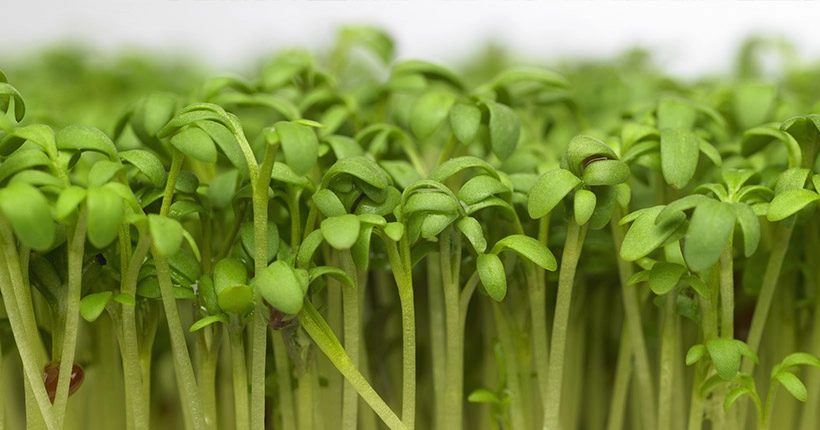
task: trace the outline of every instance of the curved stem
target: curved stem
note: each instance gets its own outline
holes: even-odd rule
[[[358,369],[360,365],[359,354],[360,345],[359,340],[359,314],[358,281],[357,270],[354,264],[349,250],[339,252],[339,260],[343,269],[352,279],[356,289],[342,288],[343,312],[344,321],[343,330],[344,348],[352,365]],[[342,429],[358,429],[358,397],[354,386],[349,382],[343,387],[342,408]]]
[[[568,223],[566,240],[562,256],[559,277],[559,281],[550,348],[551,352],[548,369],[548,390],[545,402],[544,425],[544,430],[556,430],[560,428],[560,409],[566,345],[566,340],[572,292],[577,264],[581,254],[584,238],[586,231],[586,226],[579,226],[571,216]]]
[[[399,245],[402,251],[400,252],[396,244],[388,239],[385,242],[389,259],[398,290],[402,315],[402,358],[403,362],[402,385],[402,421],[409,430],[415,428],[416,386],[416,337],[415,314],[412,272],[408,239],[404,235],[400,240]]]
[[[391,430],[405,430],[406,427],[353,364],[342,346],[330,328],[309,300],[306,300],[302,311],[298,317],[301,325],[327,357],[366,402]]]
[[[57,389],[54,405],[55,418],[57,426],[62,428],[65,417],[69,388],[70,378],[74,361],[77,340],[80,309],[82,277],[82,271],[85,241],[87,216],[87,209],[80,210],[78,221],[71,231],[68,243],[68,284],[64,299],[66,304],[65,313],[65,326],[63,332],[62,355],[56,359],[60,360]]]
[[[657,428],[662,429],[671,428],[672,416],[673,382],[675,367],[675,349],[677,338],[678,325],[677,306],[677,293],[673,290],[666,294],[663,317],[663,327],[660,362],[659,388],[658,407],[659,405]]]
[[[229,328],[229,336],[230,340],[234,396],[235,418],[236,430],[246,430],[250,428],[249,418],[248,397],[248,385],[245,354],[245,349],[243,339],[243,327],[237,322],[232,322]]]
[[[174,295],[168,259],[154,248],[152,249],[162,301],[170,334],[172,350],[177,378],[180,383],[180,392],[183,410],[187,425],[197,429],[205,429],[205,423],[201,400],[194,373]],[[168,216],[174,192],[175,185],[185,156],[179,151],[174,149],[159,216]]]

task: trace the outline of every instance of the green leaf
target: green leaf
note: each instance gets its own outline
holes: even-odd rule
[[[657,127],[662,132],[667,129],[679,128],[682,129],[689,129],[695,125],[697,112],[692,105],[686,102],[686,101],[671,97],[665,97],[660,99],[657,110]]]
[[[212,315],[204,317],[198,320],[191,325],[189,332],[194,332],[199,330],[209,325],[219,322],[226,324],[229,322],[228,317],[224,314],[220,314],[216,315]]]
[[[151,236],[153,240],[153,244],[161,255],[166,256],[170,256],[176,254],[180,249],[183,238],[183,226],[175,219],[154,214],[148,214],[148,218]]]
[[[628,165],[618,160],[608,160],[598,160],[588,163],[583,169],[582,178],[586,186],[614,185],[627,182],[631,175],[631,171]]]
[[[743,130],[763,124],[766,120],[773,107],[775,99],[776,93],[775,87],[770,84],[761,82],[742,82],[735,86],[732,96],[732,106],[740,129]]]
[[[681,279],[681,280],[685,282],[699,295],[704,298],[709,298],[709,290],[705,282],[696,276],[688,275],[684,274]]]
[[[746,356],[756,362],[758,361],[756,356],[744,342],[734,339],[713,339],[706,342],[706,347],[712,360],[714,366],[720,378],[726,381],[730,380],[739,372],[742,356]]]
[[[248,275],[246,265],[241,261],[232,257],[220,259],[214,266],[213,273],[213,285],[215,293],[218,295],[228,288],[239,285],[246,285],[248,282]]]
[[[779,141],[784,144],[787,150],[789,158],[789,166],[793,168],[801,166],[802,155],[800,147],[797,141],[789,134],[773,126],[767,125],[755,127],[746,131],[743,135],[741,142],[741,155],[747,157],[763,149],[765,146],[774,141]]]
[[[657,262],[650,271],[649,282],[650,289],[657,295],[663,295],[668,293],[673,290],[680,280],[682,275],[686,272],[686,268],[678,264],[666,262]]]
[[[399,222],[390,222],[385,226],[383,230],[387,237],[396,242],[400,241],[403,236],[404,236],[405,228],[404,224]]]
[[[102,186],[108,182],[120,172],[124,170],[124,166],[118,161],[101,160],[93,164],[89,170],[88,175],[88,183],[89,187]]]
[[[142,99],[139,106],[135,111],[135,116],[132,121],[132,126],[138,134],[143,134],[146,136],[157,136],[160,131],[169,121],[173,117],[174,113],[177,109],[177,97],[173,94],[157,92],[153,92]]]
[[[429,92],[419,97],[412,106],[410,114],[410,127],[413,133],[418,139],[423,140],[431,136],[441,125],[447,118],[450,110],[455,102],[455,97],[449,93],[435,91],[437,92]]]
[[[136,306],[136,300],[134,296],[128,293],[121,293],[114,296],[112,300],[122,305],[131,306]]]
[[[802,189],[805,185],[809,175],[811,173],[810,169],[804,168],[789,168],[781,173],[778,177],[774,189],[775,195],[778,195],[784,192],[794,189]]]
[[[22,149],[15,152],[0,163],[0,183],[20,172],[42,166],[49,166],[51,162],[46,154],[42,151],[38,149]]]
[[[208,187],[207,194],[214,208],[219,209],[227,207],[231,202],[235,196],[237,190],[238,180],[238,171],[232,169],[217,175],[212,179]]]
[[[259,291],[264,299],[274,307],[279,310],[287,314],[296,314],[301,310],[304,298],[304,290],[293,269],[283,261],[279,260],[274,262],[251,280],[251,286]]]
[[[327,171],[323,177],[322,182],[322,188],[327,188],[334,189],[334,183],[343,177],[348,175],[359,179],[377,189],[383,189],[390,184],[388,175],[373,160],[363,157],[351,157],[336,161]]]
[[[581,183],[580,179],[567,170],[561,169],[555,169],[547,172],[539,178],[533,186],[528,194],[527,207],[529,216],[534,219],[538,219],[544,216],[555,208],[562,199]]]
[[[83,318],[84,319],[89,322],[93,322],[101,315],[104,310],[106,305],[113,295],[113,291],[103,291],[105,292],[94,293],[87,295],[80,300],[80,313]]]
[[[579,189],[574,196],[574,204],[573,211],[576,222],[579,225],[583,225],[587,223],[592,216],[596,206],[597,200],[595,193],[586,189]]]
[[[55,136],[57,149],[66,150],[94,151],[102,153],[109,156],[111,160],[117,160],[117,150],[110,138],[104,133],[95,127],[77,124],[68,126],[59,131]]]
[[[226,126],[221,123],[210,121],[201,121],[195,124],[200,129],[206,132],[234,167],[244,176],[248,175],[248,170],[247,161],[236,138],[233,134]]]
[[[55,134],[52,128],[46,125],[38,124],[33,124],[23,127],[17,128],[10,132],[8,137],[4,139],[4,140],[12,137],[30,142],[40,146],[51,159],[57,159],[57,152]]]
[[[303,125],[289,122],[279,122],[274,125],[274,130],[279,136],[281,142],[281,146],[288,166],[298,175],[306,175],[313,167],[317,163],[319,143],[313,128]]]
[[[267,259],[266,264],[271,262],[275,257],[279,249],[280,243],[280,237],[278,227],[273,221],[268,221],[266,230],[267,240]],[[254,222],[245,222],[240,227],[240,235],[243,247],[248,254],[255,257],[255,241]]]
[[[320,223],[322,234],[327,242],[335,249],[340,250],[350,249],[358,238],[360,227],[360,222],[358,216],[351,214],[344,215],[327,218]]]
[[[470,179],[462,185],[457,194],[458,199],[468,205],[474,204],[486,198],[497,194],[508,193],[512,191],[497,178],[487,175],[479,175]]]
[[[321,276],[329,276],[337,280],[345,287],[354,288],[356,287],[352,279],[344,270],[330,266],[320,266],[308,269],[309,278],[309,282],[312,282]]]
[[[135,149],[135,150],[122,151],[118,154],[121,160],[135,166],[155,187],[163,187],[167,180],[167,174],[161,161],[153,154],[144,150]]]
[[[792,353],[785,357],[776,368],[784,371],[792,367],[800,365],[808,365],[813,367],[820,368],[820,358],[808,353],[800,352]]]
[[[630,276],[627,280],[625,285],[630,286],[635,285],[642,282],[647,282],[649,278],[650,274],[650,270],[644,270],[637,272]]]
[[[496,394],[489,390],[483,388],[479,388],[471,392],[468,397],[468,402],[475,403],[482,403],[499,404],[500,401]]]
[[[742,395],[747,394],[751,396],[755,395],[754,391],[745,386],[739,386],[730,390],[726,395],[723,405],[724,410],[727,411]]]
[[[193,201],[187,200],[179,200],[172,203],[169,210],[169,216],[179,219],[191,214],[198,213],[206,213],[205,208],[200,204]]]
[[[743,234],[744,246],[744,256],[748,258],[755,252],[759,244],[761,235],[760,228],[760,224],[757,216],[752,208],[748,205],[744,203],[731,203],[737,217],[737,221],[741,228]]]
[[[490,164],[483,160],[473,156],[463,156],[450,159],[439,165],[429,175],[430,180],[443,183],[448,179],[452,177],[458,173],[471,168],[477,168],[483,170],[490,175],[497,178],[499,177],[498,173]]]
[[[708,269],[717,262],[726,247],[733,232],[736,219],[735,210],[727,203],[707,200],[695,208],[688,229],[683,255],[691,270],[699,272]]]
[[[7,111],[10,104],[10,100],[14,100],[15,120],[19,122],[23,119],[26,110],[24,101],[21,94],[12,86],[5,81],[5,76],[2,82],[0,82],[0,113],[5,114]]]
[[[480,254],[477,259],[476,263],[476,267],[479,277],[487,292],[493,300],[499,302],[503,300],[507,292],[507,287],[506,274],[502,263],[497,254]]]
[[[452,195],[434,191],[418,191],[408,197],[402,208],[406,217],[416,212],[456,213],[458,212],[461,207],[460,204]]]
[[[217,154],[215,145],[209,134],[197,127],[189,127],[172,136],[170,140],[171,145],[187,156],[206,163],[215,163],[217,159]]]
[[[42,251],[48,250],[54,242],[56,233],[56,228],[51,216],[51,210],[48,200],[37,188],[25,183],[13,183],[0,190],[0,208],[10,223],[15,234],[21,242],[35,250]]]
[[[701,344],[698,344],[691,347],[688,351],[686,355],[685,362],[688,367],[699,361],[706,354],[707,350],[705,345]]]
[[[793,397],[802,402],[806,402],[808,398],[808,392],[805,386],[796,375],[790,372],[785,371],[775,374],[772,380],[778,381]]]
[[[249,286],[245,285],[236,285],[227,288],[218,294],[218,305],[224,312],[239,315],[244,315],[252,311],[254,307],[253,297],[254,293],[253,289]]]
[[[296,258],[298,266],[303,267],[308,266],[315,252],[324,240],[324,238],[321,229],[316,229],[307,235],[300,245]]]
[[[769,221],[780,221],[796,213],[808,205],[814,202],[820,201],[820,195],[816,192],[809,190],[800,188],[798,189],[792,189],[776,195],[770,203],[767,216]]]
[[[562,76],[552,71],[536,68],[511,68],[503,71],[491,80],[490,85],[494,87],[504,86],[519,83],[531,83],[536,82],[544,85],[561,88],[569,88],[570,84],[568,80]]]
[[[347,213],[343,203],[335,193],[328,189],[321,189],[312,195],[312,200],[314,204],[324,216],[329,217],[341,216]]]
[[[450,110],[449,117],[450,125],[456,138],[462,143],[466,144],[474,140],[479,128],[481,120],[481,112],[479,108],[473,105],[469,105],[458,103],[453,106]]]
[[[456,226],[461,233],[465,235],[473,247],[477,254],[483,254],[487,246],[487,242],[484,236],[483,229],[479,221],[472,217],[463,217],[456,222]]]
[[[680,189],[686,186],[694,175],[698,162],[699,148],[700,144],[697,135],[689,129],[681,128],[670,128],[661,130],[660,150],[662,171],[665,181],[675,188]]]
[[[518,234],[508,236],[498,241],[493,247],[489,254],[497,254],[507,249],[512,250],[522,257],[549,271],[555,271],[557,268],[557,263],[555,257],[546,245],[534,238],[525,235]]]
[[[515,111],[505,105],[486,99],[480,102],[489,110],[489,121],[490,143],[492,151],[499,159],[503,160],[509,157],[514,151],[518,143],[520,131],[520,121]]]
[[[657,224],[655,220],[659,213],[663,210],[663,206],[656,206],[644,210],[638,213],[633,223],[624,238],[621,248],[620,254],[623,259],[627,261],[634,261],[647,255],[654,250],[665,243],[685,221],[685,215],[681,212],[675,212],[666,217],[662,218]],[[623,222],[626,217],[620,221]]]
[[[421,75],[427,79],[439,80],[447,83],[458,89],[464,89],[465,87],[463,83],[459,77],[448,69],[426,61],[420,60],[407,60],[393,64],[391,80],[403,75]]]

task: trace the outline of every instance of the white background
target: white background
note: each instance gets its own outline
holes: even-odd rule
[[[0,0],[0,69],[4,59],[32,49],[67,40],[87,41],[106,52],[125,47],[137,47],[174,55],[188,52],[224,70],[243,70],[251,60],[278,48],[298,46],[320,49],[328,46],[338,25],[345,23],[367,23],[385,27],[396,41],[400,58],[421,58],[453,66],[492,40],[520,54],[539,60],[610,57],[633,45],[651,49],[658,64],[678,77],[728,71],[740,42],[750,34],[786,37],[798,45],[800,57],[809,61],[820,57],[820,1],[606,1],[368,0],[54,0]]]

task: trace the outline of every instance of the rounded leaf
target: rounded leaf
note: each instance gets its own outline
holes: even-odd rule
[[[307,126],[290,122],[279,122],[274,125],[274,133],[278,134],[286,161],[289,167],[298,175],[306,175],[313,167],[317,163],[319,143],[315,132],[312,127]]]
[[[161,255],[168,256],[176,254],[180,249],[183,238],[183,226],[175,219],[154,214],[148,214],[148,221],[153,244]]]
[[[252,288],[246,285],[235,285],[227,288],[218,294],[218,305],[224,312],[239,315],[244,315],[253,310],[254,306],[253,298],[254,292]]]
[[[483,229],[479,221],[472,217],[467,216],[460,219],[456,224],[456,226],[461,233],[467,238],[473,247],[477,254],[482,254],[486,250],[487,242],[484,236]]]
[[[648,281],[651,290],[657,295],[663,295],[673,290],[685,272],[686,272],[686,268],[678,264],[666,262],[658,262],[651,268]]]
[[[695,208],[690,221],[684,246],[683,254],[687,264],[694,271],[702,271],[707,269],[717,262],[721,254],[726,247],[732,235],[736,220],[735,212],[730,204],[711,200],[707,200]]]
[[[557,169],[547,172],[539,178],[530,190],[528,194],[527,207],[529,216],[534,219],[540,218],[551,212],[558,203],[577,186],[581,184],[581,180],[568,170],[561,169]]]
[[[488,126],[490,134],[490,143],[492,151],[499,159],[503,160],[509,157],[514,151],[518,143],[520,131],[520,121],[518,116],[512,109],[505,105],[489,100],[482,100],[481,103],[486,107],[489,112],[489,122]]]
[[[667,241],[685,221],[686,217],[682,211],[675,212],[663,218],[658,223],[654,222],[659,213],[663,210],[663,206],[657,206],[634,212],[621,220],[621,223],[634,217],[634,221],[625,235],[620,252],[621,258],[627,261],[635,261],[647,255]]]
[[[246,285],[248,282],[248,274],[245,264],[236,258],[228,257],[220,260],[215,264],[213,274],[213,281],[214,291],[218,295],[227,288],[238,285]]]
[[[451,108],[455,102],[455,98],[452,94],[444,92],[428,92],[417,99],[411,108],[410,117],[410,127],[413,133],[417,138],[422,140],[431,136],[441,125],[446,119]]]
[[[490,253],[497,254],[507,249],[516,252],[519,256],[524,258],[547,270],[554,271],[557,269],[557,263],[555,257],[546,245],[534,238],[524,235],[517,234],[508,236],[498,241],[493,247]]]
[[[170,140],[171,145],[187,156],[191,157],[200,161],[208,163],[215,163],[217,159],[217,154],[215,145],[209,134],[197,127],[189,127],[172,136]]]
[[[628,165],[618,160],[605,159],[590,161],[583,169],[582,178],[586,186],[614,185],[626,182],[631,177],[631,172]]]
[[[780,221],[796,213],[808,205],[814,202],[820,201],[820,195],[816,192],[809,190],[800,188],[798,189],[791,189],[776,195],[770,203],[767,216],[769,221]]]
[[[574,215],[577,225],[585,225],[590,219],[596,207],[597,198],[594,192],[584,189],[579,189],[574,195]]]
[[[494,300],[499,302],[503,300],[507,292],[506,274],[502,263],[497,254],[482,254],[477,257],[476,266],[479,277],[489,296]]]
[[[267,257],[266,264],[271,262],[276,256],[279,249],[280,241],[278,226],[272,221],[268,221],[266,230],[267,240]],[[255,257],[255,241],[254,222],[245,222],[240,227],[240,235],[243,247],[248,254]]]
[[[35,250],[42,251],[48,250],[54,241],[56,232],[55,224],[51,217],[51,210],[48,200],[38,189],[28,184],[22,182],[10,184],[4,189],[0,190],[0,208],[10,223],[15,234],[21,242]]]
[[[456,138],[462,143],[467,143],[472,142],[475,138],[479,128],[481,120],[481,112],[479,108],[473,105],[459,104],[454,105],[450,110],[449,117],[450,125]]]
[[[790,372],[784,371],[775,375],[773,379],[777,381],[795,398],[802,402],[806,402],[808,398],[808,392],[805,386],[796,375]]]
[[[126,151],[119,152],[119,158],[123,161],[133,165],[156,187],[163,187],[167,180],[167,174],[161,161],[153,154],[144,150],[135,149]]]
[[[87,151],[87,150],[99,152],[109,156],[113,160],[117,159],[117,151],[115,145],[107,135],[100,130],[92,126],[75,124],[68,126],[59,131],[55,136],[57,148],[61,150],[74,150]]]
[[[352,214],[347,214],[343,215],[327,218],[321,222],[320,228],[325,239],[334,249],[341,250],[350,249],[358,238],[361,223],[358,217]]]
[[[105,307],[113,295],[113,291],[103,291],[105,292],[94,293],[87,295],[80,300],[80,313],[83,318],[84,319],[89,322],[93,322],[101,315],[105,308]]]
[[[676,189],[680,189],[686,186],[694,175],[698,163],[700,143],[697,136],[692,130],[684,128],[661,129],[660,149],[662,174],[666,182]]]
[[[279,260],[274,262],[251,280],[251,286],[259,291],[264,299],[275,308],[287,314],[295,314],[300,311],[303,303],[304,293],[301,283],[294,272],[294,270],[283,261]]]

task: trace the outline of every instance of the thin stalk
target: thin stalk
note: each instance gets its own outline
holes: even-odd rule
[[[261,273],[268,265],[267,225],[269,204],[268,193],[272,170],[278,144],[271,144],[267,145],[261,166],[257,166],[252,151],[248,154],[250,147],[245,138],[240,126],[236,125],[238,140],[248,160],[253,197],[252,196],[254,236],[254,274]],[[265,403],[265,370],[267,347],[267,335],[268,325],[263,316],[268,310],[257,288],[254,292],[255,307],[252,328],[251,411],[251,428],[258,429],[264,428],[264,424],[266,412]]]
[[[510,319],[500,303],[493,302],[493,313],[497,326],[497,330],[502,351],[504,355],[507,359],[505,360],[506,380],[510,398],[509,411],[511,419],[511,428],[529,428],[527,427],[522,406],[524,401],[519,375],[519,369],[514,337],[509,319]]]
[[[246,430],[250,428],[249,416],[248,385],[244,341],[243,337],[244,327],[237,321],[232,321],[228,329],[231,349],[232,372],[233,380],[234,397],[235,419],[235,429],[240,430]]]
[[[204,413],[190,357],[187,348],[179,313],[173,293],[173,289],[168,258],[160,254],[156,249],[152,249],[163,305],[169,330],[176,374],[178,379],[183,412],[187,426],[197,429],[205,429]],[[176,183],[184,158],[183,152],[173,149],[172,163],[168,173],[168,177],[159,214],[161,216],[168,216],[173,198]]]
[[[454,250],[451,243],[453,232],[453,227],[447,227],[439,238],[444,302],[445,336],[446,340],[445,349],[445,368],[444,415],[443,429],[462,429],[463,369],[463,335],[459,326],[459,287],[458,276],[454,274],[460,264],[460,250]]]
[[[632,342],[628,326],[624,324],[621,330],[621,341],[619,345],[613,388],[610,400],[609,413],[606,426],[607,430],[622,430],[624,423],[624,418],[626,409],[630,377],[632,370],[632,365],[631,360],[633,352]]]
[[[19,261],[13,243],[9,242],[10,229],[5,219],[0,216],[0,227],[2,231],[0,251],[0,261],[6,261],[5,267],[0,267],[0,294],[3,298],[12,332],[24,369],[27,384],[30,388],[31,394],[27,394],[27,408],[35,403],[28,400],[28,396],[33,396],[45,424],[49,430],[54,430],[58,428],[53,415],[50,401],[46,392],[42,377],[45,358],[38,359],[37,344],[42,348],[42,344],[36,330],[36,325],[31,328],[28,318],[24,317],[21,308],[32,308],[21,304],[18,300],[18,291],[28,287],[22,283],[23,278],[20,272]],[[27,409],[27,418],[33,421],[35,414],[30,414],[31,410]],[[33,308],[30,315],[33,322]]]
[[[812,325],[810,331],[810,352],[815,355],[820,355],[820,266],[814,265],[814,276],[809,277],[807,281],[812,283],[814,298],[814,306],[812,320]],[[807,240],[805,248],[805,261],[820,261],[820,230],[817,222],[806,224],[807,232],[806,236]],[[803,409],[800,428],[804,430],[812,430],[820,427],[820,422],[818,422],[818,409],[809,407]],[[817,399],[820,395],[820,374],[817,372],[812,372],[807,375],[807,391],[809,399]]]
[[[401,253],[394,241],[385,240],[388,256],[392,269],[393,275],[397,285],[402,316],[402,360],[403,364],[402,383],[402,421],[408,429],[415,429],[416,389],[416,336],[415,317],[414,296],[409,244],[407,237],[403,235],[398,245],[402,248]]]
[[[359,309],[358,288],[359,288],[357,271],[349,251],[339,251],[339,258],[342,268],[352,279],[356,289],[342,288],[343,314],[344,321],[343,328],[343,336],[345,349],[352,365],[358,369],[360,365],[360,344]],[[342,403],[342,429],[356,429],[358,420],[358,398],[355,387],[349,382],[344,385]]]
[[[299,430],[314,430],[314,410],[315,400],[313,390],[313,380],[315,376],[312,370],[312,363],[306,363],[304,369],[299,373],[298,380],[298,397],[297,401],[299,410],[298,427]]]
[[[659,391],[658,404],[659,408],[657,429],[670,429],[672,422],[673,380],[675,369],[675,348],[677,340],[678,323],[677,306],[677,292],[674,290],[666,294],[663,315],[663,327],[660,362]]]
[[[534,366],[543,409],[545,400],[547,396],[548,388],[547,378],[549,357],[548,348],[548,337],[546,307],[546,287],[543,281],[543,276],[538,276],[536,269],[533,264],[527,264],[525,269],[529,302],[531,323],[532,348],[535,362]]]
[[[729,243],[722,253],[719,260],[720,268],[720,294],[721,316],[721,337],[727,339],[734,339],[734,293],[733,270],[732,241],[730,237]]]
[[[54,358],[60,361],[57,388],[54,405],[55,420],[58,427],[62,429],[65,418],[70,379],[75,355],[77,341],[79,320],[83,263],[87,218],[87,209],[80,210],[78,221],[73,228],[69,230],[70,234],[68,244],[68,283],[64,299],[65,305],[65,325],[63,331],[63,342],[60,356]]]
[[[548,369],[548,390],[545,403],[544,424],[544,430],[556,430],[560,428],[560,412],[562,384],[568,325],[572,292],[577,264],[580,257],[587,226],[578,226],[573,217],[569,217],[567,229],[567,235],[560,266],[559,281],[553,325],[550,350],[551,354]]]
[[[695,364],[694,376],[690,400],[690,405],[687,430],[701,430],[704,418],[704,399],[700,392],[700,387],[704,380],[704,364],[700,362]]]
[[[278,379],[279,408],[282,416],[282,429],[291,429],[296,428],[297,420],[294,414],[295,407],[294,402],[294,396],[291,381],[291,375],[288,355],[286,349],[284,335],[281,330],[271,330],[272,344],[274,356],[274,362]]]
[[[210,429],[215,429],[219,428],[218,424],[216,390],[216,371],[223,330],[222,325],[214,324],[201,330],[202,333],[198,343],[200,347],[199,379],[198,380],[205,414],[206,426]],[[205,330],[209,329],[214,330],[210,334],[210,340],[206,342],[206,338]]]
[[[628,286],[627,281],[634,273],[633,264],[616,257],[621,287],[622,299],[625,312],[625,326],[629,333],[629,341],[632,346],[632,352],[635,362],[635,371],[640,401],[643,406],[641,410],[641,422],[645,428],[651,428],[655,422],[655,393],[652,376],[641,320],[641,308],[638,289],[633,286]],[[616,255],[620,255],[620,251],[625,235],[624,227],[618,225],[618,221],[625,215],[625,209],[616,204],[615,212],[610,223]]]
[[[442,281],[442,268],[436,258],[432,255],[427,257],[427,281],[429,309],[428,316],[430,327],[430,345],[432,364],[432,371],[433,393],[435,409],[435,429],[443,429],[443,420],[447,410],[443,407],[445,386],[446,364],[445,348],[446,344],[444,325],[444,303]]]
[[[359,394],[391,430],[405,430],[406,427],[353,364],[341,344],[318,312],[307,299],[302,310],[298,317],[301,325],[323,352],[351,385],[353,385]]]

